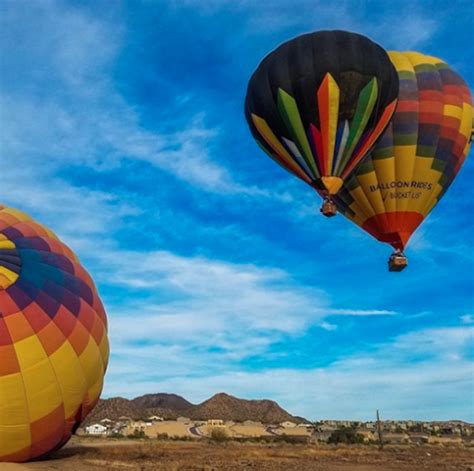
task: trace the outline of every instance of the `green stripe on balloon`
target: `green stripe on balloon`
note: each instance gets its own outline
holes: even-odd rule
[[[310,148],[295,99],[285,91],[280,88],[278,89],[277,106],[280,114],[293,140],[298,146],[306,162],[315,175],[319,177],[319,173],[316,167],[315,161]]]
[[[371,156],[373,160],[380,160],[388,158],[393,158],[394,156],[394,151],[393,146],[388,146],[386,147],[378,147],[375,151],[375,148],[372,152]]]
[[[349,135],[342,159],[339,162],[336,169],[336,175],[340,175],[349,161],[358,142],[365,128],[376,103],[378,92],[378,87],[376,78],[374,77],[368,83],[360,92],[355,113],[350,126]]]

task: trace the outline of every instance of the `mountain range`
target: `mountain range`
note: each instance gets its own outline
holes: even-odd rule
[[[170,420],[176,419],[181,416],[196,420],[218,419],[240,421],[250,420],[270,424],[278,423],[289,420],[296,423],[307,422],[304,418],[292,415],[279,406],[275,401],[267,400],[250,400],[240,399],[225,393],[219,393],[199,404],[193,404],[179,395],[164,393],[148,394],[130,400],[120,397],[101,399],[94,409],[86,419],[85,424],[90,424],[106,418],[116,420],[123,416],[129,417],[133,419],[144,419],[151,416],[158,416]]]

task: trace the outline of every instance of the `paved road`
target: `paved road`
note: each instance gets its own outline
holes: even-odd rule
[[[265,430],[268,433],[272,435],[278,435],[278,434],[274,432],[274,428],[270,427],[266,427]]]
[[[199,428],[195,426],[188,428],[188,433],[189,433],[196,436],[200,437],[204,436],[203,435],[199,429]]]

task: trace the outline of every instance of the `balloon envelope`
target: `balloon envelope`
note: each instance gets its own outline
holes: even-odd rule
[[[400,85],[397,109],[390,124],[374,148],[353,173],[335,199],[339,210],[353,221],[379,240],[391,244],[394,248],[403,250],[411,235],[443,196],[455,178],[469,152],[472,126],[472,107],[469,89],[461,77],[440,59],[414,52],[389,52],[390,57],[398,72]]]
[[[343,181],[369,150],[386,126],[394,110],[398,91],[398,79],[397,74],[386,52],[379,46],[364,36],[342,31],[322,31],[298,37],[283,44],[265,58],[254,73],[249,82],[245,105],[246,118],[255,140],[266,153],[284,168],[322,193],[328,195],[336,194]]]
[[[18,211],[0,206],[0,461],[25,461],[39,457],[63,445],[99,399],[108,357],[108,348],[106,315],[92,280],[73,253],[49,230]]]

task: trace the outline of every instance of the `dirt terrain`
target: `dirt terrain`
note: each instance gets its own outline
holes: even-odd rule
[[[257,470],[268,471],[291,470],[342,471],[467,471],[474,468],[474,449],[461,446],[390,446],[381,451],[374,446],[340,446],[244,443],[229,442],[217,444],[204,441],[155,441],[86,439],[75,437],[65,448],[57,452],[47,460],[24,464],[10,464],[0,463],[0,471],[55,470],[80,471],[89,470],[93,471],[106,470],[116,471],[133,470],[147,471],[158,470],[178,471]]]

